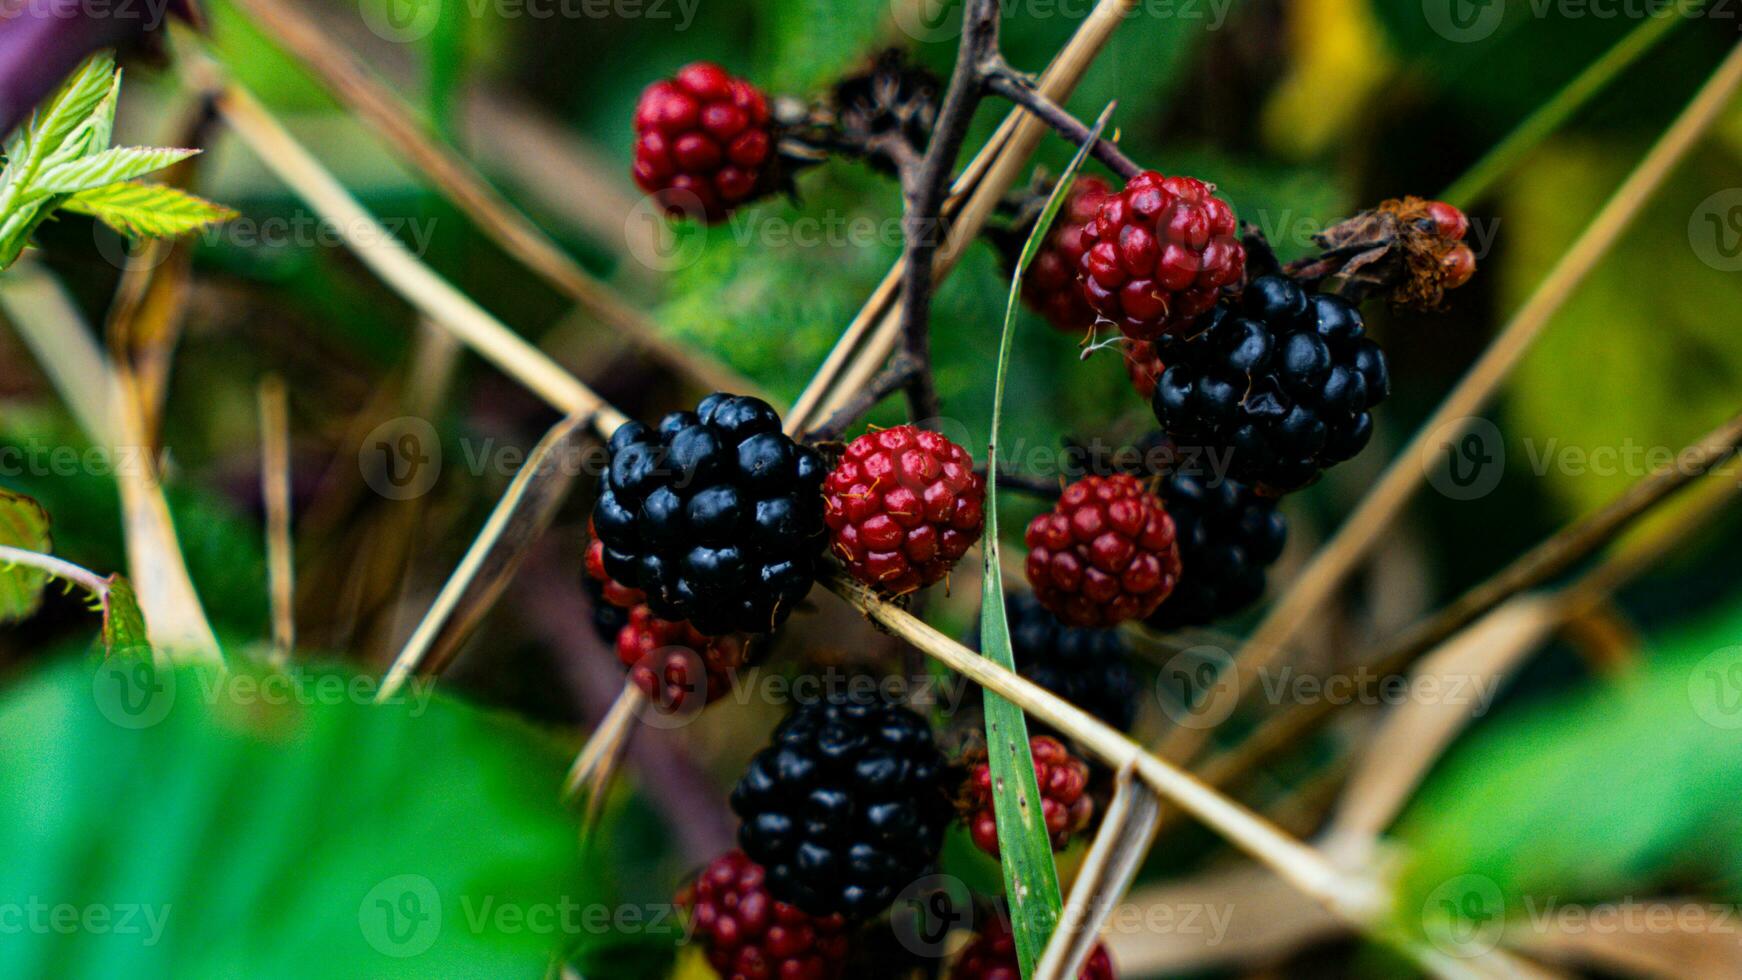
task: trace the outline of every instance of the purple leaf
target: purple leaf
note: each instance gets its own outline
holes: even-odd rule
[[[0,135],[10,133],[39,101],[48,95],[90,52],[119,45],[165,27],[166,18],[172,15],[197,24],[196,0],[171,0],[130,4],[92,5],[82,0],[0,0]]]

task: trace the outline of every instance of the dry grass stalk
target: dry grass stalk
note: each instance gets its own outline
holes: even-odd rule
[[[1263,668],[1277,662],[1378,540],[1384,535],[1420,486],[1428,465],[1465,432],[1470,421],[1486,404],[1549,321],[1620,238],[1680,162],[1719,117],[1742,81],[1742,47],[1739,43],[1674,121],[1480,358],[1393,461],[1372,490],[1261,621],[1236,657],[1234,683],[1220,686],[1213,697],[1237,698],[1247,693]],[[1186,762],[1196,756],[1209,736],[1209,730],[1180,728],[1160,746],[1165,756]]]
[[[293,553],[291,535],[291,467],[289,441],[288,399],[283,380],[276,375],[268,375],[257,387],[261,435],[261,491],[265,507],[267,564],[272,630],[272,662],[281,665],[288,662],[295,645]]]

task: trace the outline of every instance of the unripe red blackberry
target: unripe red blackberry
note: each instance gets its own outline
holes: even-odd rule
[[[697,693],[703,696],[703,704],[713,703],[730,689],[733,671],[747,662],[747,644],[738,636],[706,637],[687,622],[659,619],[646,604],[631,609],[628,622],[621,628],[614,642],[619,660],[628,670],[629,679],[659,708],[669,711],[682,710]]]
[[[950,974],[951,980],[1018,980],[1021,976],[1018,957],[1009,925],[1003,916],[992,916],[958,958]],[[1104,945],[1096,944],[1078,975],[1079,980],[1115,980],[1116,975]]]
[[[1054,509],[1033,519],[1026,530],[1025,541],[1030,550],[1025,567],[1036,598],[1069,626],[1106,627],[1150,615],[1172,591],[1182,568],[1173,523],[1160,500],[1133,477],[1121,474],[1108,477],[1089,476],[1067,487]]]
[[[742,852],[735,849],[711,862],[678,896],[678,904],[688,910],[696,938],[704,945],[709,963],[726,980],[829,980],[839,976],[850,947],[847,925],[841,915],[813,916],[772,897],[765,887],[765,871]]]
[[[1086,792],[1090,775],[1088,764],[1072,755],[1059,739],[1037,734],[1029,740],[1040,797],[1043,817],[1053,849],[1058,852],[1066,848],[1074,835],[1086,829],[1094,814],[1094,801]],[[995,858],[1000,854],[994,804],[993,779],[990,766],[981,753],[979,758],[971,763],[960,802],[974,844]]]
[[[675,216],[697,217],[711,223],[723,219],[732,209],[770,186],[766,178],[775,158],[775,140],[766,100],[757,87],[711,63],[699,62],[683,67],[674,78],[653,83],[644,90],[633,117],[636,136],[632,173],[636,183]]]
[[[1071,187],[1065,203],[1057,214],[1045,240],[1029,267],[1023,282],[1021,294],[1024,302],[1041,315],[1057,330],[1078,335],[1085,334],[1096,321],[1095,312],[1084,297],[1078,278],[1085,249],[1083,230],[1112,191],[1107,182],[1097,177],[1080,177]]]
[[[942,580],[982,532],[985,485],[967,452],[939,434],[905,425],[864,434],[848,444],[838,465],[824,482],[824,518],[831,531],[831,548],[855,577],[887,595],[902,595]]]
[[[1147,170],[1132,178],[1121,192],[1108,196],[1083,231],[1079,282],[1089,306],[1132,339],[1150,341],[1164,333],[1182,330],[1214,306],[1222,288],[1239,283],[1244,274],[1245,252],[1236,235],[1236,222],[1232,207],[1214,195],[1213,186],[1191,177],[1169,177]]]

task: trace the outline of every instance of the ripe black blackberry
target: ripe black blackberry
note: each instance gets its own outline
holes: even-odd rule
[[[1128,661],[1127,650],[1117,629],[1076,628],[1064,625],[1029,592],[1011,592],[1006,595],[1006,613],[1014,659],[1018,673],[1117,729],[1128,732],[1136,718],[1139,682]],[[1033,731],[1050,732],[1051,728],[1031,719]],[[973,647],[979,649],[979,631],[975,631]],[[975,696],[982,694],[978,686],[973,687]],[[1172,602],[1171,598],[1162,604],[1162,609]]]
[[[1159,380],[1151,403],[1159,421],[1175,443],[1229,454],[1228,477],[1252,484],[1268,495],[1285,493],[1315,482],[1323,468],[1351,458],[1365,446],[1372,434],[1370,410],[1389,394],[1388,369],[1383,351],[1366,337],[1360,311],[1344,298],[1322,293],[1310,293],[1284,276],[1266,276],[1249,283],[1241,305],[1219,304],[1186,336],[1164,336],[1157,341],[1157,353],[1168,367]]]
[[[610,437],[608,476],[593,513],[594,530],[604,543],[603,566],[612,579],[645,592],[648,605],[662,620],[687,620],[703,634],[766,633],[778,626],[810,590],[825,537],[820,486],[828,470],[819,455],[783,434],[776,411],[757,398],[716,393],[702,400],[695,412],[673,412],[653,430],[635,421],[623,425]]]
[[[944,774],[945,764],[925,720],[911,710],[856,691],[799,706],[775,730],[771,745],[756,755],[731,795],[731,805],[742,821],[738,837],[745,853],[767,869],[767,886],[772,896],[814,915],[840,913],[855,921],[878,914],[937,857],[945,828],[953,816]]]
[[[1245,484],[1176,471],[1163,477],[1157,489],[1176,525],[1183,571],[1178,586],[1146,622],[1161,630],[1205,624],[1241,611],[1263,595],[1267,569],[1279,556],[1286,540],[1286,525],[1274,498],[1262,497]]]

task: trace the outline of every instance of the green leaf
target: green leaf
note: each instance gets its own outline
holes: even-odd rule
[[[125,976],[130,978],[311,977],[542,977],[557,953],[579,954],[612,938],[601,859],[581,854],[575,820],[556,802],[565,760],[555,744],[524,725],[415,688],[400,704],[370,705],[371,680],[308,665],[292,676],[233,665],[230,671],[154,668],[149,660],[119,659],[86,666],[74,658],[15,685],[0,712],[0,841],[9,857],[0,871],[0,894],[22,904],[37,895],[43,903],[104,915],[102,928],[22,930],[5,938],[8,976]],[[675,920],[653,908],[639,921],[647,934],[677,932]]]
[[[180,190],[163,185],[129,182],[114,184],[81,192],[64,201],[63,209],[92,216],[122,234],[141,237],[171,237],[195,231],[237,217],[233,210]]]
[[[36,196],[78,193],[137,178],[163,169],[200,152],[196,149],[140,147],[116,147],[58,165],[42,171],[31,184],[30,193]]]
[[[1444,762],[1395,831],[1410,855],[1398,884],[1398,926],[1437,941],[1452,937],[1484,938],[1484,932],[1548,907],[1647,895],[1693,883],[1713,883],[1722,897],[1736,898],[1742,862],[1742,816],[1734,803],[1742,794],[1742,637],[1742,606],[1711,623],[1659,644],[1636,673],[1536,708],[1479,734]]]
[[[47,554],[51,549],[50,520],[46,511],[33,498],[0,488],[0,545]],[[34,614],[40,606],[49,575],[43,570],[22,565],[0,566],[0,623],[16,622]]]
[[[54,154],[71,134],[88,120],[119,83],[112,53],[105,51],[91,56],[69,78],[57,93],[38,109],[7,145],[7,153],[10,163],[7,176],[10,181],[26,180],[33,176],[36,164]]]
[[[988,760],[994,788],[994,807],[1013,937],[1023,976],[1030,977],[1061,914],[1062,898],[1048,832],[1043,816],[1023,709],[987,689],[984,709]],[[1094,141],[1098,139],[1114,108],[1111,103],[1102,112],[1089,137],[1059,179],[1027,241],[1013,273],[1000,340],[987,459],[986,522],[983,539],[984,566],[981,617],[981,646],[982,654],[1007,669],[1015,671],[1001,575],[997,489],[997,451],[1006,380],[1017,319],[1021,281],[1047,233]]]

